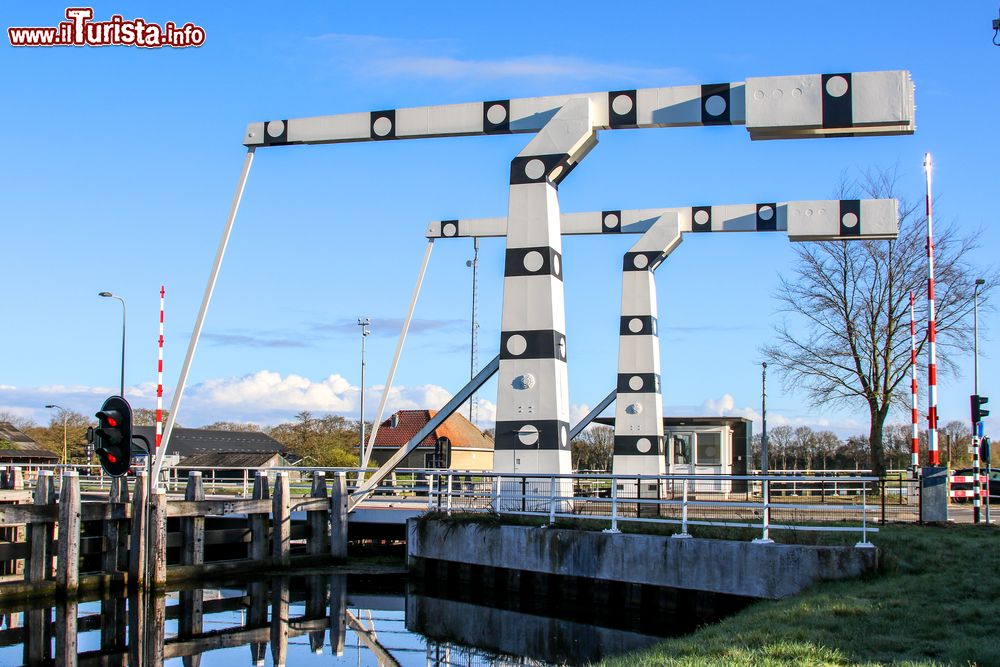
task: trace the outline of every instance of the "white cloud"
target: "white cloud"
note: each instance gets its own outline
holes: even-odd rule
[[[375,77],[411,80],[415,78],[460,81],[476,81],[506,79],[563,81],[614,80],[625,82],[665,82],[692,78],[684,69],[671,67],[654,68],[602,62],[572,56],[543,54],[516,55],[491,59],[464,57],[457,53],[459,44],[451,40],[402,39],[373,35],[331,33],[315,37],[314,41],[335,52],[337,66],[350,71],[364,72],[365,77]]]
[[[387,78],[427,78],[465,80],[538,78],[542,79],[579,80],[612,79],[626,81],[651,80],[676,80],[683,71],[672,68],[644,68],[597,62],[580,58],[563,56],[537,55],[489,60],[441,56],[411,57],[385,57],[375,61],[373,72]]]

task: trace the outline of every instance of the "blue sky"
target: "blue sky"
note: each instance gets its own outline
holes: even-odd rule
[[[95,5],[95,16],[197,23],[208,33],[205,45],[195,49],[78,48],[16,49],[0,44],[0,120],[6,131],[0,158],[0,219],[4,264],[0,295],[6,317],[0,333],[0,409],[44,421],[47,402],[90,413],[119,381],[120,307],[96,294],[108,289],[129,300],[127,395],[136,406],[153,407],[159,285],[167,289],[165,385],[169,394],[176,380],[242,161],[241,137],[247,121],[536,95],[742,80],[749,76],[909,68],[916,84],[917,133],[911,137],[752,142],[742,127],[602,132],[599,145],[559,188],[563,211],[831,198],[842,175],[874,167],[896,167],[906,198],[923,197],[922,155],[934,153],[938,220],[981,235],[977,262],[987,267],[1000,244],[995,218],[998,48],[990,44],[997,3],[841,3],[834,12],[811,3],[635,3],[617,10],[604,3],[510,5],[499,13],[477,3],[292,3],[114,3]],[[178,419],[188,426],[224,419],[275,423],[302,409],[356,415],[360,377],[357,316],[370,316],[368,385],[382,385],[423,251],[427,220],[506,214],[508,162],[528,140],[525,136],[486,137],[259,150]],[[759,407],[759,351],[781,316],[772,297],[779,277],[792,269],[792,249],[781,234],[687,239],[657,273],[665,402],[670,412],[754,414]],[[390,406],[437,407],[467,379],[471,241],[437,242]],[[566,238],[564,242],[571,400],[578,415],[612,388],[616,364],[620,258],[630,239]],[[866,409],[809,407],[802,392],[785,391],[776,379],[769,384],[769,419],[834,427],[841,434],[866,431]],[[503,241],[491,239],[481,248],[481,360],[486,362],[498,347]],[[3,27],[56,25],[66,6],[49,2],[4,3]],[[942,420],[967,419],[972,355],[961,378],[944,379],[940,400]],[[999,366],[989,337],[982,342],[981,389],[987,395]],[[484,427],[496,397],[493,383],[481,395]],[[996,331],[997,315],[986,312],[980,325]],[[367,394],[371,418],[378,391]]]

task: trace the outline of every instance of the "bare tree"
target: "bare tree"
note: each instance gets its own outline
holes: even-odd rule
[[[14,412],[6,409],[0,410],[0,422],[5,422],[11,424],[15,428],[22,431],[27,428],[38,426],[31,418],[21,416]]]
[[[842,443],[839,437],[834,432],[827,430],[814,433],[813,440],[814,451],[821,461],[821,467],[824,471],[827,467],[827,461],[831,458],[835,456]]]
[[[969,449],[971,442],[971,430],[968,423],[956,420],[952,420],[945,424],[941,431],[941,445],[942,451],[947,458],[947,464],[952,467],[953,462],[957,468],[971,463],[971,455]]]
[[[781,460],[781,469],[788,470],[787,460],[792,451],[793,435],[793,431],[791,427],[787,425],[781,425],[769,429],[768,436],[769,453]]]
[[[765,359],[779,370],[788,387],[802,387],[815,406],[864,405],[870,414],[869,443],[873,471],[879,475],[887,469],[882,428],[893,404],[904,408],[910,397],[906,381],[910,370],[909,293],[924,296],[927,283],[925,218],[920,207],[899,197],[895,170],[868,172],[852,184],[842,183],[840,197],[900,198],[900,225],[898,239],[887,241],[820,242],[796,244],[797,261],[792,278],[782,278],[777,297],[783,311],[793,316],[793,323],[785,322],[776,327],[775,343],[763,348]],[[956,373],[955,358],[970,349],[973,282],[978,276],[987,279],[979,300],[984,304],[997,282],[995,273],[980,276],[969,263],[970,253],[976,246],[974,237],[962,237],[954,225],[938,225],[935,231],[937,350],[939,373]],[[926,321],[926,298],[917,299],[917,321]],[[923,336],[917,343],[923,351]]]
[[[807,426],[801,426],[794,429],[792,437],[792,445],[796,461],[800,456],[804,462],[804,469],[809,470],[812,468],[812,462],[814,454],[813,449],[814,434],[811,428]]]
[[[611,467],[614,445],[614,430],[608,426],[596,425],[585,430],[571,442],[574,469],[589,471],[609,471]]]

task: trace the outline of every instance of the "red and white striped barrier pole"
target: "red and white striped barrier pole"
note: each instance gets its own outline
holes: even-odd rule
[[[928,355],[928,436],[929,466],[940,466],[940,458],[938,449],[937,426],[937,388],[936,365],[936,318],[934,288],[934,266],[931,175],[932,164],[930,153],[926,153],[923,165],[925,170],[926,184],[925,202],[927,223],[927,240],[928,276],[927,292],[928,304],[928,326],[927,333]]]
[[[916,344],[916,326],[914,312],[915,295],[911,290],[910,297],[910,323],[911,345],[911,460],[911,466],[914,477],[918,473],[919,467],[919,421]]]
[[[164,303],[165,289],[161,284],[160,297],[159,327],[158,350],[157,391],[156,424],[156,429],[155,444],[157,452],[161,444],[163,420],[162,421],[163,371],[163,353],[164,331]]]

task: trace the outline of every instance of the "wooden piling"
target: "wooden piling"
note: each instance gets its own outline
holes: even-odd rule
[[[128,638],[127,646],[129,667],[144,667],[148,664],[144,648],[145,644],[144,636],[146,624],[147,601],[145,592],[140,588],[136,594],[129,596],[127,608],[128,618],[127,628]]]
[[[145,637],[147,645],[148,664],[152,667],[163,667],[165,655],[166,595],[162,592],[150,594],[150,607],[147,622],[149,626],[146,631]]]
[[[268,559],[268,518],[266,514],[250,514],[249,519],[251,533],[250,558],[256,561],[262,561]],[[253,490],[253,500],[264,500],[269,498],[267,473],[263,471],[257,471],[255,476]]]
[[[47,579],[52,576],[52,560],[54,527],[53,523],[37,523],[28,525],[28,537],[30,552],[28,563],[28,582],[39,582]],[[46,470],[39,472],[36,489],[34,495],[34,505],[39,506],[55,505],[55,491],[53,475],[51,471]]]
[[[307,520],[310,531],[310,536],[308,542],[308,554],[313,555],[322,555],[328,553],[329,545],[329,509],[307,512]],[[322,471],[316,471],[313,475],[312,481],[311,498],[327,498],[326,474]]]
[[[23,655],[23,661],[25,665],[32,665],[44,663],[52,658],[51,649],[51,607],[29,609],[25,613],[25,637]]]
[[[185,565],[201,565],[204,561],[205,533],[205,516],[181,518],[181,528],[183,541],[181,551],[181,563]],[[189,471],[185,493],[185,501],[204,501],[205,497],[201,471]]]
[[[284,566],[288,565],[290,556],[290,494],[288,473],[283,471],[276,474],[272,508],[272,518],[273,522],[272,535],[272,558],[275,565]]]
[[[75,667],[78,663],[78,639],[77,628],[78,604],[72,599],[56,606],[56,641],[55,662],[62,667]],[[68,474],[78,474],[66,472],[63,476],[64,485]]]
[[[70,596],[75,595],[79,582],[80,538],[81,520],[81,499],[78,473],[74,471],[65,471],[62,476],[62,483],[59,495],[59,528],[57,582],[60,591]],[[75,625],[74,627],[74,643],[75,641]]]
[[[151,581],[147,584],[150,588],[161,589],[166,585],[167,557],[167,501],[165,489],[159,487],[153,490],[150,501],[150,509],[148,530],[150,531],[150,560],[149,564]]]
[[[346,472],[336,472],[334,476],[330,504],[330,554],[332,558],[342,560],[347,558],[348,530],[347,499],[348,500],[346,477]]]
[[[128,530],[125,520],[109,519],[103,522],[103,533],[105,545],[102,561],[103,570],[108,573],[128,571]],[[127,479],[120,477],[112,477],[109,495],[109,502],[111,506],[125,506],[128,501],[128,492]]]
[[[327,578],[322,575],[311,575],[306,578],[307,599],[305,609],[306,617],[310,619],[322,618],[327,608]],[[321,655],[325,642],[326,628],[322,628],[309,632],[309,640],[310,648],[314,654]]]
[[[263,626],[267,619],[268,606],[267,591],[267,583],[263,581],[256,581],[249,584],[248,589],[249,602],[248,619],[248,625],[255,628]],[[255,667],[263,667],[267,648],[266,642],[250,642],[251,662]]]
[[[180,617],[178,623],[178,637],[188,639],[203,633],[204,601],[204,589],[180,590],[179,595]],[[184,667],[199,667],[201,662],[201,654],[182,657]]]
[[[129,582],[130,586],[144,587],[146,580],[146,547],[147,543],[146,534],[148,529],[147,522],[146,502],[147,494],[147,473],[143,471],[136,476],[133,496],[129,556]]]
[[[331,653],[338,657],[343,656],[346,639],[346,574],[330,574],[329,618]]]
[[[289,589],[288,578],[280,577],[272,581],[271,629],[270,627],[271,650],[274,667],[285,667],[287,659],[289,632]],[[276,480],[275,489],[275,499],[279,495],[278,491],[282,486],[281,480]],[[287,483],[283,487],[287,489]],[[286,473],[279,473],[280,476]]]

